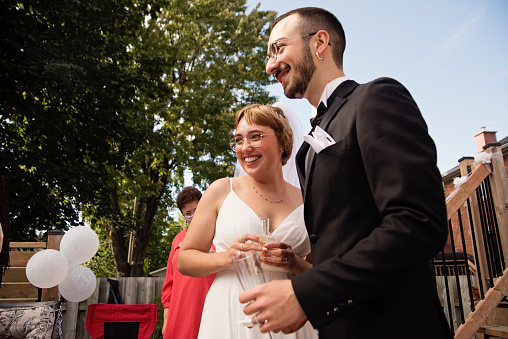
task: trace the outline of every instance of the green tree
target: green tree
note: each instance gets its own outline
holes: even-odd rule
[[[153,271],[166,267],[173,240],[176,235],[187,227],[185,220],[181,214],[176,220],[170,220],[166,223],[162,223],[154,222],[153,233],[152,239],[148,248],[144,263],[144,271],[146,276]]]
[[[107,238],[118,276],[140,276],[160,259],[151,259],[150,244],[156,249],[162,236],[172,237],[172,220],[166,212],[174,205],[174,196],[183,186],[184,170],[190,170],[195,184],[204,190],[209,183],[220,177],[232,174],[235,159],[227,144],[233,128],[233,112],[247,103],[273,101],[264,88],[271,80],[262,70],[268,36],[266,30],[275,13],[253,10],[247,14],[245,0],[190,1],[176,0],[111,0],[69,1],[5,0],[0,3],[0,54],[0,143],[1,174],[8,180],[13,239],[20,241],[34,239],[37,231],[53,228],[65,228],[83,221],[80,215]],[[127,261],[129,237],[132,233],[134,240],[131,262]],[[150,257],[145,268],[144,262],[148,252]],[[105,259],[106,251],[99,253]]]
[[[130,123],[130,113],[136,103],[135,93],[137,88],[147,82],[145,74],[133,72],[132,56],[127,49],[136,39],[144,18],[150,12],[148,2],[133,0],[98,0],[80,1],[54,0],[48,1],[26,0],[2,0],[0,4],[0,55],[0,165],[0,172],[7,180],[9,188],[12,239],[19,241],[34,240],[37,231],[67,227],[80,222],[78,211],[81,206],[106,206],[100,202],[110,194],[108,171],[122,165],[127,155],[135,149],[139,136]]]
[[[106,213],[93,207],[84,211],[91,222],[104,228],[108,235],[118,275],[127,276],[144,276],[144,263],[149,247],[155,248],[153,240],[155,229],[169,220],[163,215],[173,203],[173,195],[183,187],[184,170],[191,170],[195,184],[203,189],[215,179],[233,174],[234,154],[227,145],[234,126],[234,111],[248,103],[273,101],[264,88],[271,80],[263,73],[268,23],[274,16],[274,12],[261,12],[256,9],[247,14],[244,0],[229,1],[223,0],[211,1],[199,0],[195,1],[167,1],[157,9],[158,15],[147,17],[139,35],[139,41],[131,47],[136,72],[154,74],[163,73],[162,84],[156,81],[138,87],[136,107],[131,114],[131,125],[142,138],[135,151],[128,156],[126,165],[120,168],[110,168],[110,201]],[[134,236],[134,244],[131,251],[132,259],[128,261],[128,239],[131,232]]]
[[[97,233],[99,240],[99,247],[97,253],[87,262],[84,265],[88,267],[92,270],[96,277],[116,277],[116,269],[112,255],[111,249],[109,245],[109,240],[105,232],[99,228],[93,227],[94,231]]]
[[[144,261],[144,271],[146,276],[153,271],[166,267],[172,244],[174,237],[185,228],[187,227],[187,223],[181,214],[176,220],[170,219],[166,222],[154,222],[153,236]],[[92,227],[99,237],[99,248],[95,256],[89,261],[85,265],[91,269],[97,277],[115,277],[117,273],[108,237],[103,227],[97,227],[92,224]]]

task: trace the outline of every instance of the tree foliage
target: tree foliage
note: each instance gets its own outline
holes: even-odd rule
[[[247,11],[245,0],[164,0],[155,2],[150,0],[32,1],[5,0],[0,5],[2,21],[1,59],[2,81],[0,100],[1,169],[9,184],[13,228],[19,232],[12,237],[20,241],[31,239],[37,230],[65,227],[77,223],[81,216],[108,240],[117,275],[139,276],[162,262],[164,267],[169,252],[170,240],[178,229],[168,211],[174,204],[173,198],[184,185],[184,171],[190,171],[194,184],[203,189],[215,179],[233,174],[234,155],[227,145],[234,126],[234,111],[248,103],[273,101],[264,88],[271,81],[263,71],[268,24],[275,12]],[[161,260],[157,255],[162,246],[165,250]],[[129,238],[132,233],[134,241],[129,252]],[[104,248],[99,255],[108,256]],[[130,251],[132,261],[126,260]]]
[[[157,74],[162,71],[163,76],[146,87],[138,87],[138,100],[132,114],[133,127],[139,135],[143,135],[143,142],[129,155],[125,166],[111,171],[111,198],[109,208],[114,213],[108,214],[85,211],[94,223],[102,223],[108,233],[116,266],[119,274],[130,276],[142,276],[144,261],[153,236],[154,222],[168,223],[165,212],[172,203],[172,197],[183,185],[185,169],[192,171],[194,183],[203,189],[214,179],[233,174],[234,154],[229,150],[228,141],[234,127],[234,111],[247,103],[258,102],[267,102],[271,100],[264,88],[270,81],[267,75],[262,72],[267,37],[266,30],[274,13],[254,10],[247,15],[244,0],[231,1],[168,1],[166,7],[157,8],[158,16],[149,16],[140,32],[137,44],[132,46],[136,71],[142,73]],[[135,235],[131,261],[126,261],[129,251],[125,238],[131,233]]]
[[[176,235],[187,227],[187,225],[182,215],[177,220],[153,226],[153,235],[144,262],[144,270],[146,276],[151,272],[166,267],[171,248],[172,242]]]
[[[133,72],[131,56],[125,48],[134,41],[148,10],[148,5],[134,0],[97,1],[37,0],[5,0],[0,3],[1,36],[0,45],[1,61],[0,113],[1,169],[9,184],[12,237],[16,241],[34,240],[35,232],[52,228],[65,228],[79,221],[78,209],[84,205],[101,205],[101,198],[109,195],[107,169],[120,166],[135,147],[138,137],[135,130],[129,125],[129,115],[135,102],[135,89],[145,81],[143,75]]]

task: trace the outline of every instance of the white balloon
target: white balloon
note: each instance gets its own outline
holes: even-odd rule
[[[65,278],[58,286],[60,294],[67,300],[73,302],[80,302],[86,300],[92,295],[96,288],[96,278],[93,272],[89,268],[82,265],[71,265]]]
[[[31,257],[26,266],[26,276],[30,283],[39,288],[49,288],[57,285],[63,281],[67,274],[69,265],[65,256],[59,251],[51,249],[47,249],[38,252]]]
[[[71,264],[81,264],[91,259],[97,251],[99,247],[99,239],[95,232],[90,228],[86,226],[78,226],[70,229],[62,238],[60,244],[60,250],[66,257],[70,265]]]

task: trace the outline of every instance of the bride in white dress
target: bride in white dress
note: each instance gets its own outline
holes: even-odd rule
[[[256,326],[250,329],[239,322],[247,317],[243,312],[244,305],[239,303],[238,296],[243,290],[232,268],[231,259],[241,251],[255,250],[260,251],[266,280],[286,279],[311,267],[310,245],[303,219],[303,207],[300,189],[286,182],[283,177],[282,167],[290,158],[293,146],[293,137],[291,128],[282,110],[276,107],[267,105],[250,105],[239,111],[236,117],[236,132],[231,144],[236,153],[239,163],[246,174],[232,179],[226,178],[220,179],[211,184],[202,197],[179,253],[178,266],[181,273],[196,277],[201,277],[214,273],[218,273],[208,293],[205,303],[198,338],[203,339],[227,338],[244,339],[269,338],[268,334],[262,334]],[[268,217],[270,221],[270,231],[273,243],[266,247],[250,243],[259,240],[257,236],[249,234],[251,217]],[[274,339],[281,338],[310,339],[317,338],[316,332],[308,322],[303,328],[293,334],[272,333]],[[217,252],[209,253],[212,242],[215,246]]]

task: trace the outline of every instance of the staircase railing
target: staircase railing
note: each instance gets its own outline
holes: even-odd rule
[[[434,259],[438,289],[451,328],[455,333],[455,338],[470,339],[487,321],[492,312],[506,296],[508,288],[507,266],[508,262],[508,185],[500,144],[496,143],[487,145],[483,148],[491,156],[490,163],[478,164],[471,158],[463,158],[460,162],[461,176],[467,176],[467,181],[452,193],[446,200],[448,221],[450,236],[450,249],[437,255]]]

